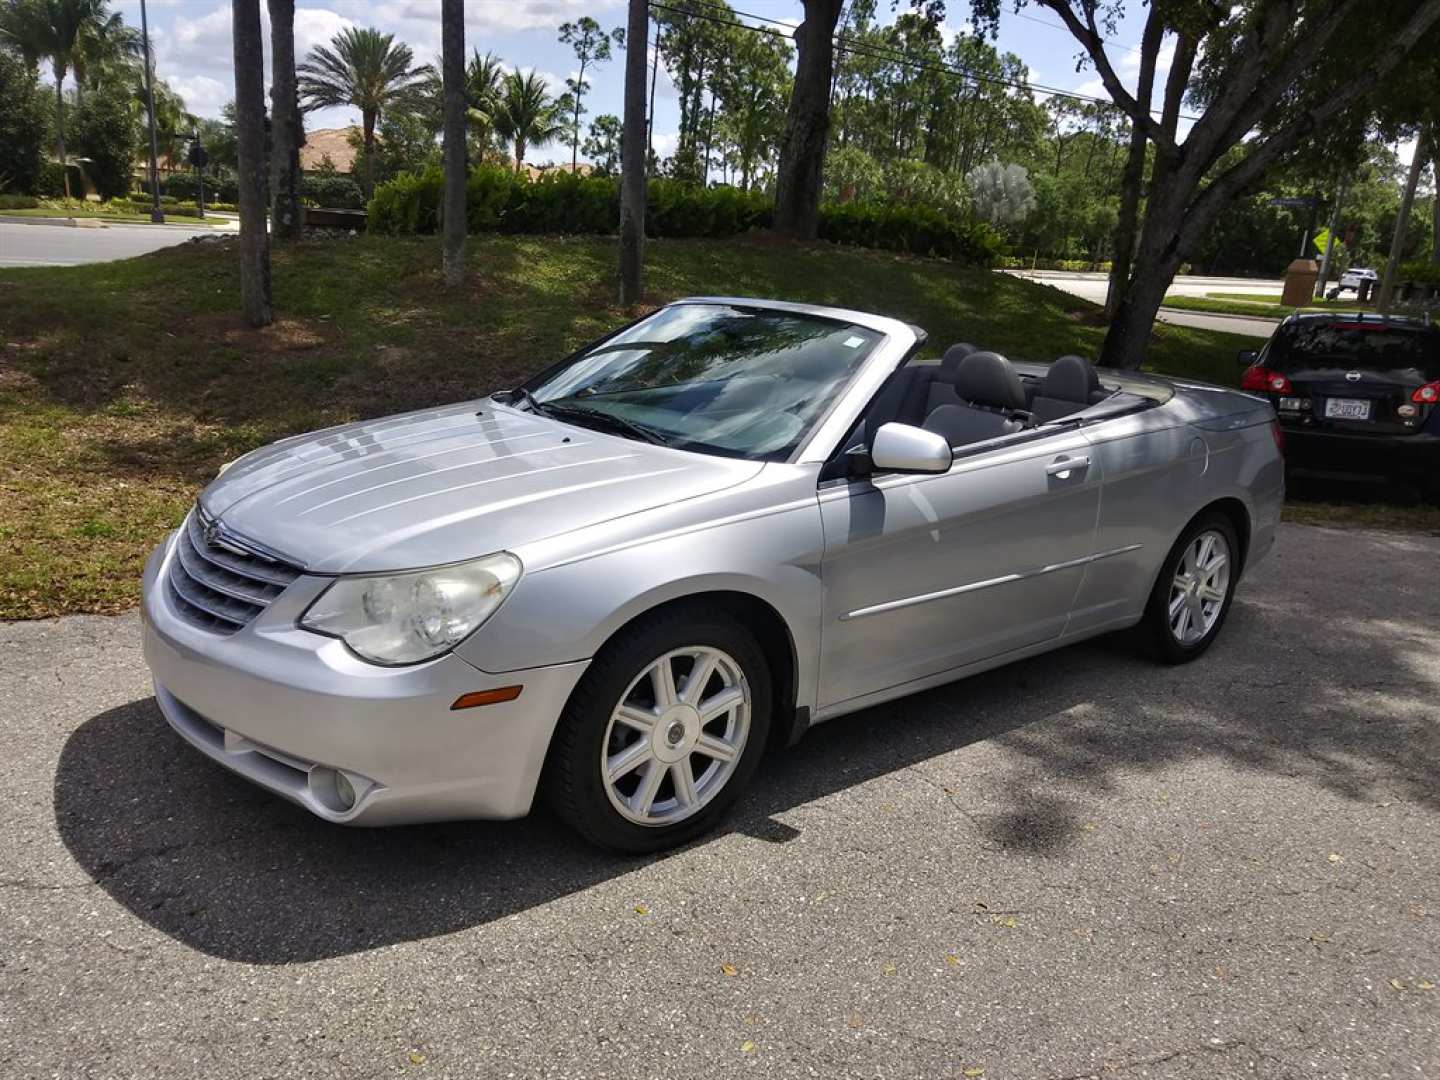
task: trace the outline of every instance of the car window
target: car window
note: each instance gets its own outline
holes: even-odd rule
[[[784,460],[798,447],[884,336],[877,332],[840,321],[810,315],[734,305],[686,303],[669,306],[541,376],[526,387],[543,407],[588,409],[643,427],[669,446],[759,460]]]
[[[1342,367],[1348,370],[1403,373],[1414,372],[1420,382],[1440,379],[1440,332],[1429,328],[1394,324],[1303,320],[1278,330],[1267,349],[1264,365],[1276,371],[1287,373],[1316,368]]]

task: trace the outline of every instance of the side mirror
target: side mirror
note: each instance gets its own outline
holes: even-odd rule
[[[1258,360],[1259,353],[1255,350],[1240,350],[1237,355],[1237,360],[1240,367],[1247,367],[1255,364]]]
[[[870,458],[875,471],[890,472],[937,474],[948,472],[953,462],[952,450],[945,436],[925,429],[891,421],[881,426],[874,436],[870,450]]]

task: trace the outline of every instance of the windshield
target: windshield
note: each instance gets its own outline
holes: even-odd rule
[[[758,460],[783,460],[793,453],[882,338],[880,333],[846,323],[803,314],[719,304],[678,304],[663,309],[526,384],[541,409],[568,422],[594,421],[622,434],[628,430],[669,446]]]
[[[1289,373],[1320,368],[1332,368],[1404,375],[1424,382],[1440,378],[1440,332],[1425,327],[1396,324],[1303,320],[1279,331],[1269,346],[1264,364],[1273,370]]]

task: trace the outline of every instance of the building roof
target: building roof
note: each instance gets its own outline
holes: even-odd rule
[[[305,132],[305,145],[300,148],[299,157],[302,171],[311,172],[319,170],[327,156],[339,174],[353,173],[357,152],[351,138],[352,131],[358,143],[360,132],[358,126],[352,125],[344,128],[314,130]]]

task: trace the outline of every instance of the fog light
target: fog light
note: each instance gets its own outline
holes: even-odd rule
[[[312,768],[309,775],[309,785],[312,796],[327,809],[336,813],[346,813],[354,807],[358,798],[355,784],[351,780],[343,771],[323,766]],[[368,789],[368,782],[363,786]]]
[[[337,796],[343,808],[347,810],[354,806],[356,799],[356,794],[353,786],[347,776],[342,772],[337,771],[335,775],[335,787]]]

